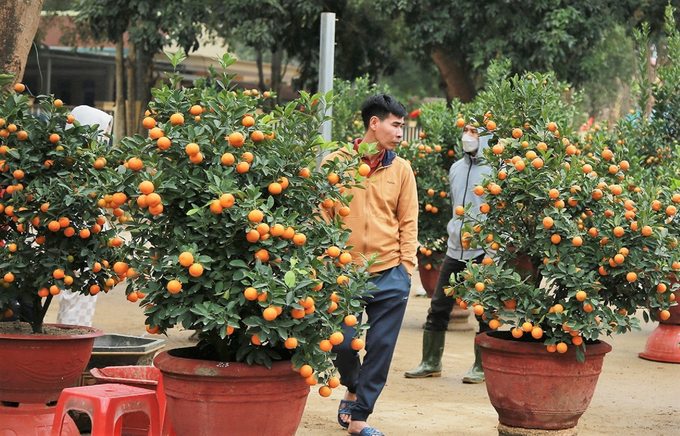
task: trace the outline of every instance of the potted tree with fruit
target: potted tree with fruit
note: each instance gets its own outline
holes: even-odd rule
[[[663,226],[651,231],[662,230],[668,234],[667,240],[670,248],[677,249],[680,230],[676,216],[680,201],[680,181],[677,177],[676,141],[665,128],[670,120],[658,119],[648,119],[635,117],[621,121],[615,131],[604,131],[596,127],[587,133],[588,137],[599,136],[608,143],[612,151],[630,157],[629,176],[637,182],[628,185],[630,189],[655,193],[651,205],[645,214]],[[672,305],[667,309],[659,307],[650,308],[650,313],[644,313],[645,321],[656,320],[659,324],[647,339],[644,349],[638,356],[646,359],[665,362],[680,363],[680,350],[677,339],[680,334],[680,305]],[[678,295],[676,263],[667,281],[659,284],[657,290],[661,293],[668,292],[670,301],[674,301]],[[648,226],[644,230],[647,234],[650,230]]]
[[[641,111],[632,111],[631,115],[621,122],[618,129],[610,134],[610,143],[631,158],[631,173],[636,173],[637,180],[654,182],[658,200],[654,205],[652,213],[667,217],[665,227],[676,239],[680,237],[680,228],[676,215],[668,215],[666,209],[671,212],[680,205],[680,178],[678,170],[678,127],[679,119],[678,104],[680,92],[680,66],[675,62],[659,62],[656,68],[657,80],[652,84],[644,74],[638,78],[638,107],[646,108],[651,99],[651,112],[647,118]],[[653,316],[660,323],[648,337],[644,349],[638,356],[646,359],[665,362],[680,363],[680,349],[677,344],[680,333],[680,305],[674,305],[667,311],[654,311]],[[661,58],[676,59],[680,54],[680,38],[673,15],[673,8],[667,7],[666,12],[666,42]],[[636,44],[642,48],[648,45],[649,26],[644,26],[641,31],[636,32]],[[647,71],[650,65],[644,50],[640,50],[637,61],[639,71]],[[670,283],[676,283],[678,278],[677,274],[672,274]],[[677,291],[671,295],[672,300],[680,295]],[[593,132],[589,134],[603,134],[600,132]]]
[[[369,275],[365,268],[354,265],[344,246],[349,235],[340,222],[323,219],[321,209],[336,207],[341,217],[350,213],[342,188],[362,178],[353,171],[360,162],[328,163],[318,171],[313,167],[327,145],[317,131],[324,118],[315,102],[324,96],[303,94],[301,98],[264,115],[256,110],[268,93],[233,89],[227,73],[197,82],[194,87],[182,87],[182,78],[176,73],[168,75],[168,83],[154,90],[144,124],[150,135],[123,139],[120,159],[125,161],[124,185],[132,202],[128,205],[133,220],[127,223],[133,255],[124,267],[135,269],[137,279],[129,280],[128,293],[142,292],[149,331],[162,333],[175,324],[198,331],[199,341],[196,347],[165,351],[154,362],[163,373],[169,411],[177,435],[215,434],[226,431],[234,435],[268,434],[293,435],[298,427],[310,386],[318,385],[318,393],[327,397],[340,382],[334,376],[332,347],[342,341],[341,321],[354,325]],[[225,71],[235,60],[228,55],[218,60]],[[170,58],[175,68],[184,57],[178,53]],[[359,350],[363,344],[359,335],[352,343]],[[254,408],[260,412],[257,419],[251,419]]]
[[[0,132],[0,185],[3,191],[0,201],[0,275],[1,279],[0,308],[6,322],[0,323],[0,400],[4,402],[37,404],[35,408],[18,413],[15,408],[0,407],[3,424],[18,419],[16,429],[23,432],[36,430],[33,425],[51,424],[53,410],[44,406],[57,400],[63,387],[74,386],[88,362],[95,337],[103,335],[99,329],[44,324],[45,315],[55,296],[65,289],[90,295],[109,289],[118,278],[111,268],[117,258],[125,256],[119,247],[122,243],[114,228],[105,229],[106,207],[113,204],[108,198],[121,199],[110,189],[116,177],[114,170],[105,164],[108,151],[95,126],[82,126],[77,123],[68,129],[66,124],[75,122],[62,101],[49,96],[39,96],[31,103],[25,86],[18,82],[11,93],[6,86],[13,78],[2,76],[6,79],[0,86]],[[45,371],[44,365],[48,360],[50,371]]]
[[[448,172],[443,166],[440,154],[441,146],[437,144],[432,146],[421,143],[410,143],[403,142],[401,147],[397,150],[399,155],[410,162],[417,182],[419,203],[419,215],[418,224],[420,249],[417,254],[418,260],[418,268],[421,284],[430,298],[434,291],[446,248],[447,239],[446,224],[451,217],[451,206],[449,197]]]
[[[506,329],[477,336],[476,341],[481,347],[489,398],[499,414],[499,433],[511,434],[514,427],[549,429],[573,428],[591,399],[605,354],[612,348],[600,338],[638,328],[637,309],[666,310],[671,306],[669,274],[680,265],[673,235],[666,229],[670,212],[663,200],[656,198],[658,185],[646,184],[628,175],[630,164],[621,150],[611,146],[603,135],[591,135],[582,140],[572,135],[573,104],[562,95],[566,85],[554,80],[551,74],[531,73],[495,81],[475,101],[488,131],[493,135],[484,156],[495,169],[475,191],[487,195],[486,220],[471,225],[466,236],[467,243],[487,248],[490,254],[481,265],[471,265],[462,275],[462,282],[453,286],[452,293],[459,303],[487,319],[493,330],[505,325]],[[520,255],[530,258],[530,274],[520,274],[511,265]],[[522,384],[508,374],[522,374]],[[654,213],[658,201],[664,213]],[[551,374],[545,384],[539,374]],[[576,383],[574,373],[580,374]]]
[[[418,268],[422,284],[429,298],[434,293],[439,273],[447,247],[448,234],[446,228],[452,214],[449,186],[448,171],[456,155],[460,156],[459,144],[462,130],[456,123],[454,114],[458,113],[459,103],[455,100],[450,108],[444,102],[426,103],[419,111],[419,116],[423,129],[420,140],[409,143],[404,141],[398,151],[399,155],[411,163],[418,187],[419,209],[419,241],[421,245],[418,254]]]

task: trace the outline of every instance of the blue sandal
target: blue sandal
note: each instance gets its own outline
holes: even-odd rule
[[[353,435],[364,436],[385,436],[384,433],[383,433],[376,429],[371,427],[365,427],[359,432],[361,433],[352,433]]]
[[[344,428],[348,428],[350,423],[345,422],[341,419],[340,415],[351,415],[352,411],[351,409],[355,402],[356,401],[345,400],[341,400],[338,410],[338,423]]]

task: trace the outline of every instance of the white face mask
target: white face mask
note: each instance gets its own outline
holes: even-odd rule
[[[467,134],[462,135],[462,147],[464,152],[469,153],[473,153],[477,151],[479,147],[479,139]]]

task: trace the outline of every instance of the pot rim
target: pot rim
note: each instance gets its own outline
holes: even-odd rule
[[[535,350],[540,350],[545,351],[545,344],[540,340],[530,341],[513,339],[510,331],[491,331],[478,334],[474,342],[481,347],[490,351],[501,350],[505,353],[524,354],[528,351]],[[595,340],[586,342],[586,347],[585,356],[602,355],[608,353],[612,350],[612,346],[603,340]],[[567,352],[560,356],[576,355],[576,346],[570,346]]]
[[[197,368],[204,368],[199,371],[200,375],[210,375],[238,373],[244,375],[248,373],[264,369],[268,370],[273,374],[277,374],[282,375],[286,373],[294,373],[290,360],[274,360],[270,369],[264,364],[250,364],[246,362],[227,361],[225,362],[214,360],[177,356],[175,353],[185,351],[194,350],[198,347],[193,346],[189,347],[181,347],[163,351],[157,354],[153,360],[153,365],[163,372],[178,374],[196,373]]]
[[[37,334],[0,334],[0,339],[7,340],[27,340],[31,341],[38,340],[58,340],[81,339],[87,339],[99,337],[105,334],[103,330],[94,327],[75,325],[45,323],[42,325],[67,329],[83,329],[91,331],[89,333],[57,335]]]

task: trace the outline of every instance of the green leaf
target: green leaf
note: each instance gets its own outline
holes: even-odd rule
[[[287,271],[284,276],[284,280],[287,286],[291,288],[295,286],[296,281],[296,277],[294,272],[292,271]]]
[[[173,66],[173,68],[177,68],[178,65],[186,59],[186,56],[182,50],[180,50],[174,53],[166,52],[165,51],[166,56],[170,59],[171,63]]]
[[[237,269],[233,276],[233,280],[235,281],[239,281],[243,280],[246,276],[246,274],[245,270],[241,269]]]

